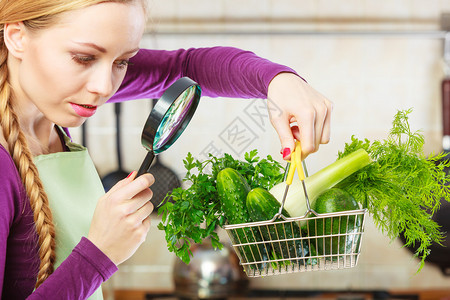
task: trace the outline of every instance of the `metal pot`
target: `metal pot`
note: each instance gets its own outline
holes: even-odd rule
[[[173,278],[176,296],[183,299],[224,299],[232,296],[245,295],[248,289],[248,279],[239,263],[239,259],[233,250],[227,244],[220,250],[214,250],[210,242],[205,242],[202,244],[196,244],[191,249],[193,255],[189,264],[186,264],[179,259],[175,262],[173,272]]]

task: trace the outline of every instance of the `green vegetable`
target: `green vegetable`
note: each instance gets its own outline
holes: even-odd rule
[[[311,214],[313,218],[307,222],[303,229],[309,232],[309,236],[328,236],[330,237],[318,238],[311,241],[316,245],[318,255],[324,255],[349,254],[354,253],[359,245],[360,235],[355,233],[362,232],[362,216],[342,216],[321,218],[323,217],[316,218]],[[360,209],[359,205],[349,193],[343,190],[336,188],[332,188],[323,192],[312,205],[312,210],[319,214],[356,210]]]
[[[321,192],[334,186],[349,192],[372,216],[375,223],[382,232],[392,239],[403,233],[406,239],[406,245],[420,244],[416,253],[422,259],[419,271],[423,266],[432,242],[440,243],[445,236],[439,231],[439,227],[432,219],[432,214],[439,208],[440,198],[450,199],[450,177],[442,170],[450,166],[450,161],[438,162],[445,157],[444,153],[427,155],[423,155],[424,136],[418,132],[411,131],[408,121],[408,115],[411,110],[397,112],[393,122],[393,127],[387,139],[380,141],[359,140],[353,136],[350,143],[346,144],[344,150],[338,154],[338,160],[334,163],[305,179],[309,197],[312,205]],[[260,160],[255,150],[245,154],[245,161],[234,160],[230,154],[219,158],[210,155],[210,159],[203,162],[197,160],[189,153],[184,162],[187,172],[184,180],[191,184],[187,189],[177,188],[165,198],[172,199],[161,206],[159,211],[162,215],[162,221],[157,227],[165,231],[168,250],[175,252],[184,262],[189,263],[191,242],[200,243],[205,238],[209,238],[216,249],[222,247],[214,228],[224,226],[225,220],[224,213],[219,203],[216,185],[217,174],[225,168],[230,167],[239,172],[247,181],[251,188],[260,187],[267,189],[281,202],[286,184],[281,182],[284,171],[280,164],[269,157]],[[305,216],[307,210],[300,180],[294,180],[289,190],[285,205],[286,211],[293,217]]]
[[[280,241],[272,243],[272,258],[277,259],[283,258],[284,259],[302,257],[306,256],[309,252],[308,246],[306,243],[302,244],[300,240],[293,240],[293,238],[301,238],[300,227],[294,222],[282,222],[284,219],[278,218],[274,221],[279,224],[260,226],[262,235],[265,241]],[[261,188],[253,188],[248,194],[246,200],[246,204],[250,217],[254,222],[261,221],[272,220],[274,216],[278,213],[281,206],[274,196],[265,189]],[[278,267],[277,264],[273,265],[274,268],[285,266],[290,264],[291,260],[281,261]],[[282,215],[288,218],[290,217],[286,210],[282,209]]]
[[[309,199],[311,205],[320,194],[327,189],[331,188],[344,179],[358,170],[368,165],[371,161],[368,153],[363,149],[358,149],[315,173],[305,179],[305,183]],[[306,200],[305,198],[302,184],[300,180],[294,179],[289,189],[285,202],[284,207],[292,217],[303,217],[307,212]],[[280,202],[282,201],[285,192],[286,184],[283,182],[270,189],[270,193]]]
[[[387,139],[379,141],[360,140],[353,136],[351,142],[345,145],[344,151],[339,154],[339,158],[344,158],[358,149],[364,149],[371,155],[373,162],[341,182],[338,186],[353,195],[357,201],[367,208],[378,228],[389,237],[393,239],[399,236],[403,232],[406,239],[406,245],[420,244],[415,254],[421,258],[421,264],[418,271],[423,267],[426,257],[429,253],[429,247],[433,242],[440,243],[444,236],[439,230],[439,226],[431,219],[432,215],[439,207],[441,198],[450,199],[449,176],[442,170],[450,165],[448,161],[438,162],[446,156],[443,152],[437,155],[432,154],[427,157],[423,154],[424,138],[420,132],[412,131],[408,122],[408,116],[412,110],[410,109],[405,111],[398,111],[393,120],[393,126]]]
[[[265,159],[257,156],[257,150],[245,154],[245,161],[237,160],[227,153],[222,157],[215,157],[210,154],[208,160],[200,161],[196,159],[189,152],[183,162],[187,172],[183,180],[190,187],[184,188],[177,188],[167,195],[163,203],[158,210],[163,219],[158,225],[158,229],[165,231],[165,237],[169,251],[174,252],[184,263],[189,263],[192,254],[190,250],[192,243],[200,243],[205,239],[210,239],[213,246],[219,249],[223,247],[215,230],[218,227],[223,227],[225,220],[224,214],[220,205],[216,184],[217,173],[228,167],[235,169],[246,179],[251,188],[258,186],[269,189],[282,180],[284,172],[283,167],[269,155]]]
[[[216,180],[217,182],[217,190],[222,210],[229,224],[234,224],[247,223],[251,221],[246,208],[245,203],[247,195],[250,191],[250,187],[247,182],[239,172],[231,168],[226,168],[219,172]]]
[[[228,224],[239,224],[252,222],[247,211],[246,202],[247,195],[250,191],[250,187],[247,182],[239,172],[231,168],[226,168],[218,173],[216,181],[217,181],[217,189],[221,207]],[[254,244],[250,245],[241,246],[243,257],[247,262],[255,262],[267,260],[269,251],[264,244]],[[253,243],[262,242],[261,232],[247,227],[234,229],[234,234],[235,244]],[[256,266],[260,269],[264,267],[261,263]]]
[[[279,202],[275,199],[273,195],[266,190],[258,187],[251,190],[248,194],[246,198],[246,205],[252,221],[263,221],[270,220],[278,213],[281,206]],[[283,207],[282,214],[286,217],[291,217]]]

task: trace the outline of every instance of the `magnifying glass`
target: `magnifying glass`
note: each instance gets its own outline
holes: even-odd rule
[[[175,142],[185,129],[190,121],[199,103],[201,93],[201,89],[199,85],[188,77],[182,77],[170,86],[156,103],[148,117],[142,132],[141,143],[148,152],[136,176],[149,172],[152,163],[155,156],[169,148]]]

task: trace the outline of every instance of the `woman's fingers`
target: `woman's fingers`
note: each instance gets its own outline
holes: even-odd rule
[[[147,203],[146,203],[141,207],[134,213],[134,216],[137,222],[143,223],[149,216],[153,211],[154,207],[152,203],[148,201]]]
[[[321,103],[317,103],[310,115],[314,117],[313,122],[306,117],[308,128],[304,128],[303,125],[304,123],[300,120],[299,124],[302,124],[300,128],[300,132],[303,133],[303,131],[308,132],[312,135],[310,136],[301,134],[300,136],[306,140],[301,139],[304,158],[309,154],[315,152],[319,149],[320,144],[325,144],[329,142],[330,138],[330,123],[332,107],[331,102],[325,102]],[[304,145],[304,141],[306,141],[306,147],[302,145]]]
[[[137,173],[138,172],[134,171],[130,173],[127,178],[125,178],[119,181],[106,193],[107,195],[112,194],[117,190],[126,185],[126,184],[134,179]]]
[[[325,119],[323,122],[323,129],[320,143],[325,144],[326,144],[330,141],[331,135],[331,116],[333,108],[333,106],[332,102],[328,102],[328,104],[326,112]]]
[[[305,110],[295,116],[288,119],[287,117],[281,116],[271,119],[273,126],[277,132],[283,149],[288,148],[292,151],[294,144],[294,139],[301,141],[302,149],[302,157],[304,158],[311,153],[317,151],[320,145],[328,143],[330,138],[330,127],[331,109],[326,108],[312,109],[308,111]],[[289,159],[289,157],[284,157],[284,159]]]
[[[313,110],[307,110],[309,111],[304,111],[300,114],[296,116],[296,122],[299,129],[300,138],[302,151],[302,158],[304,159],[308,154],[313,152],[317,149],[316,146],[316,139],[317,141],[316,133],[317,133],[316,112]]]
[[[271,122],[278,134],[282,148],[282,153],[286,154],[285,148],[289,148],[288,152],[292,152],[294,145],[294,139],[299,140],[302,146],[302,157],[304,158],[311,153],[316,152],[321,144],[329,143],[330,137],[330,123],[332,108],[332,103],[326,98],[311,87],[299,77],[291,73],[281,73],[273,78],[272,82],[269,84],[268,97],[269,98],[268,105],[269,113],[272,111],[277,111],[278,115],[270,115]],[[290,159],[290,156],[284,156],[283,159]]]
[[[131,199],[127,200],[122,203],[124,214],[129,215],[134,213],[149,203],[151,204],[150,200],[153,195],[153,193],[150,189],[146,189]]]
[[[115,186],[111,189],[112,191],[109,195],[110,201],[121,201],[125,199],[131,199],[143,191],[145,191],[155,182],[154,178],[152,174],[147,173],[142,175],[137,178],[134,178],[135,175],[133,175],[128,178],[122,180]]]
[[[117,203],[119,208],[124,216],[134,214],[138,211],[143,211],[144,215],[147,211],[149,214],[140,216],[140,221],[146,218],[153,210],[153,205],[150,201],[153,195],[153,193],[149,187],[154,183],[154,177],[150,174],[144,174],[138,178],[135,178],[137,172],[132,172],[130,176],[120,181],[115,185],[111,189],[108,193],[110,193],[109,200]]]
[[[285,117],[280,115],[281,116],[275,116],[270,119],[272,124],[278,135],[282,148],[281,153],[283,154],[283,158],[286,159],[290,159],[290,153],[294,147],[294,143],[293,136],[290,125],[289,119]],[[288,148],[288,151],[284,150]],[[269,107],[269,111],[270,113],[270,109]]]

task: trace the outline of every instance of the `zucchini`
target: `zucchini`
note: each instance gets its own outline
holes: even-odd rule
[[[289,258],[289,260],[281,261],[280,265],[275,267],[289,265],[293,258],[304,257],[309,253],[308,245],[301,242],[301,233],[298,224],[294,222],[284,222],[280,223],[283,219],[274,220],[280,224],[274,224],[261,226],[261,234],[265,241],[277,241],[270,244],[272,249],[271,256],[272,259],[284,259]],[[270,220],[278,213],[281,206],[275,197],[268,191],[262,188],[258,187],[251,190],[248,194],[246,200],[246,204],[250,217],[254,221],[263,221]],[[283,208],[282,215],[288,218],[290,217],[286,210]],[[300,238],[294,240],[292,238]]]
[[[232,168],[225,168],[218,173],[216,181],[216,186],[221,207],[228,224],[239,224],[251,222],[245,203],[247,195],[250,190],[249,184],[241,174]],[[256,267],[261,270],[267,266],[263,261],[267,261],[269,252],[266,248],[264,244],[254,244],[263,241],[259,231],[248,228],[238,228],[232,231],[235,240],[235,244],[242,244],[251,243],[247,245],[240,246],[242,251],[240,250],[241,258],[250,263],[257,262]],[[255,269],[253,263],[249,268]]]
[[[316,241],[316,247],[319,255],[347,255],[352,253],[359,247],[360,239],[360,233],[362,229],[362,216],[350,215],[352,216],[344,216],[321,218],[315,218],[308,221],[308,225],[311,236],[317,236]],[[319,214],[335,212],[357,210],[361,208],[350,193],[338,188],[331,188],[319,195],[316,201],[312,204],[311,208]]]

